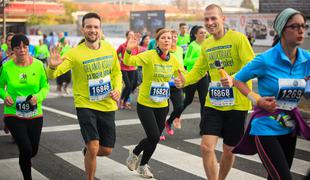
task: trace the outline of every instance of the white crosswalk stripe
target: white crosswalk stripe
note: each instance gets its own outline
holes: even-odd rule
[[[291,171],[292,172],[299,174],[304,175],[308,172],[310,166],[310,162],[295,158],[294,158],[292,166]],[[255,155],[249,156],[251,155],[243,155],[237,154],[236,156],[253,161],[261,163],[261,161],[257,154]],[[200,137],[195,139],[190,139],[184,141],[194,144],[199,145],[200,145],[201,141]],[[223,141],[220,137],[219,139],[216,148],[217,151],[221,151],[222,152]],[[299,146],[303,146],[307,144],[309,148],[310,143],[305,141],[299,141]],[[306,144],[303,144],[304,143]]]
[[[152,163],[162,163],[188,174],[194,177],[206,178],[201,157],[190,153],[182,151],[173,145],[164,145],[159,143],[152,157]],[[141,179],[138,173],[129,171],[125,164],[125,158],[123,163],[107,157],[99,157],[97,160],[97,165],[96,178],[101,179],[124,180],[122,179],[130,180]],[[4,159],[0,160],[0,179],[21,179],[22,177],[18,162],[18,158],[13,158],[9,159]],[[73,166],[71,167],[76,167],[84,171],[84,160],[81,151],[71,151],[69,152],[55,154],[59,157]],[[240,170],[236,167],[231,170],[227,178],[229,180],[259,180],[264,178],[248,172]],[[294,158],[294,159],[291,171],[297,174],[305,176],[310,167],[310,162],[302,159]],[[61,132],[79,130],[79,124],[73,124],[69,125],[43,127],[43,132]],[[298,138],[296,148],[309,154],[310,146],[310,142],[302,139]],[[120,126],[137,125],[141,122],[137,119],[127,119],[125,120],[117,120],[115,125]],[[76,115],[72,114],[48,107],[44,107],[44,111],[49,111],[69,118],[76,119]],[[240,159],[240,161],[244,160],[251,161],[256,164],[261,163],[258,155],[252,156],[237,155]],[[200,138],[196,138],[192,139],[184,139],[184,141],[191,144],[199,149],[199,145],[201,140]],[[48,179],[42,174],[34,169],[32,171],[33,179],[43,180]],[[199,118],[199,113],[195,113],[191,114],[184,114],[181,119],[190,119]],[[222,151],[223,142],[220,138],[216,148],[217,151]],[[129,146],[122,146],[127,149],[134,145]],[[0,136],[4,136],[3,135],[0,131]],[[154,173],[154,174],[156,178],[156,173]]]
[[[169,165],[173,167],[203,178],[206,178],[202,162],[201,157],[196,156],[161,144],[158,144],[152,158],[153,159]],[[228,180],[260,180],[265,179],[258,176],[232,168],[227,179]],[[132,146],[126,146],[127,149],[132,148]]]
[[[96,177],[99,179],[119,180],[123,179],[130,180],[143,179],[137,172],[133,171],[133,172],[129,171],[127,167],[123,164],[117,162],[109,158],[105,157],[98,157],[97,160],[97,166]],[[73,152],[61,153],[55,154],[60,157],[66,161],[79,168],[84,171],[84,158],[81,152],[82,151],[77,151]]]
[[[202,161],[201,157],[161,144],[158,144],[155,152],[152,157],[152,159],[157,161],[168,165],[172,167],[183,171],[199,177],[205,178],[205,173],[203,168]],[[96,177],[100,179],[105,179],[118,180],[125,179],[129,180],[140,179],[139,173],[129,171],[124,163],[120,163],[109,158],[105,157],[99,157],[97,160],[97,166]],[[13,158],[11,159],[4,159],[0,161],[1,172],[0,177],[9,177],[5,179],[8,179],[22,179],[21,173],[19,169],[18,158]],[[84,158],[82,155],[81,151],[72,151],[74,152],[58,153],[56,155],[79,169],[84,170],[84,164],[83,162]],[[259,180],[264,178],[233,168],[232,169],[227,178],[229,180]],[[310,162],[295,158],[291,171],[302,175],[306,174],[310,166]],[[239,157],[255,162],[261,163],[257,155],[253,156],[236,155]],[[48,179],[34,169],[32,170],[33,178],[39,180],[44,179]],[[198,146],[201,140],[199,137],[194,139],[185,139],[184,141]],[[222,139],[220,139],[216,148],[217,151],[221,151],[222,144]],[[301,141],[300,147],[305,147],[309,145],[309,142]],[[134,146],[132,145],[130,146],[124,146],[124,148],[128,149]]]
[[[10,159],[6,159],[0,160],[0,168],[1,170],[0,179],[11,180],[23,179],[23,177],[19,167],[18,158],[12,158]],[[45,176],[39,173],[39,172],[32,168],[32,179],[35,180],[49,180]]]

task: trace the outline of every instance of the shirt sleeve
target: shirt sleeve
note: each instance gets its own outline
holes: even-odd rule
[[[114,49],[113,58],[113,63],[111,76],[112,84],[113,89],[118,90],[120,93],[122,89],[122,75],[120,67],[120,65],[116,51]]]
[[[185,86],[187,86],[195,83],[201,79],[201,78],[205,76],[207,71],[209,70],[209,66],[206,60],[205,59],[205,53],[203,52],[202,51],[198,59],[195,63],[193,68],[189,73],[185,74],[184,79],[185,77]]]
[[[186,67],[191,65],[191,59],[193,50],[193,46],[191,45],[190,44],[186,52],[186,54],[184,60],[184,66],[186,66]]]
[[[8,97],[8,94],[6,90],[5,91],[5,86],[7,83],[7,74],[4,69],[3,66],[0,68],[0,98],[4,100],[7,95]]]
[[[255,54],[246,36],[242,34],[241,37],[239,45],[238,50],[239,57],[242,63],[242,67],[243,66],[253,59],[255,56]]]
[[[40,91],[38,93],[34,94],[37,98],[38,103],[39,102],[42,102],[46,97],[49,91],[49,84],[48,82],[46,73],[44,68],[42,64],[41,71],[40,86]]]
[[[266,66],[263,60],[263,56],[261,55],[256,56],[253,60],[249,62],[238,72],[237,73],[234,78],[239,81],[246,82],[251,79],[256,78],[254,77],[259,77],[265,74]]]
[[[46,51],[46,57],[49,58],[50,57],[50,53],[48,48],[47,45],[45,45],[46,49],[45,47]]]
[[[128,51],[125,51],[125,53],[123,63],[128,66],[142,66],[147,64],[147,59],[151,59],[152,58],[150,53],[149,52],[151,51],[146,51],[137,55],[131,55],[126,52]]]
[[[124,60],[123,59],[123,47],[124,46],[120,45],[117,50],[117,54],[120,61]]]
[[[187,74],[187,71],[185,70],[183,65],[177,60],[176,61],[177,66],[176,67],[173,75],[174,77],[178,77],[179,74],[178,73],[179,69],[180,70],[182,75],[185,76],[183,75]]]

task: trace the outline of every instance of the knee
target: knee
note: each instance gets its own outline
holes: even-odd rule
[[[154,144],[153,145],[158,143],[160,139],[160,133],[159,135],[150,137],[148,137],[148,142],[149,140],[150,144]]]
[[[99,143],[93,143],[91,142],[87,144],[87,152],[85,152],[93,158],[95,158],[97,156],[99,149]]]
[[[113,150],[113,148],[108,147],[104,147],[100,146],[99,151],[97,155],[98,156],[107,156],[111,154]]]
[[[202,144],[201,143],[200,148],[201,153],[203,156],[211,154],[215,152],[215,148],[214,145],[208,144]]]
[[[223,144],[223,154],[227,156],[233,156],[232,150],[233,148],[234,147]]]
[[[38,149],[33,149],[32,152],[32,156],[31,157],[37,156],[35,155],[38,153]]]
[[[33,155],[31,147],[22,147],[24,148],[20,148],[20,157],[24,158],[28,158],[26,159],[33,157],[32,155]]]
[[[177,105],[175,109],[177,110],[175,111],[179,111],[178,112],[183,110],[183,106],[185,105],[182,104],[178,106]]]

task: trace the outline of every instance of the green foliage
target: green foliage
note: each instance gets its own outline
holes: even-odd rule
[[[66,15],[71,17],[71,13],[76,12],[74,11],[78,11],[78,9],[77,5],[72,3],[73,2],[63,2],[63,3],[65,10]]]
[[[77,11],[77,6],[74,4],[70,2],[64,2],[65,13],[64,15],[60,15],[48,14],[40,16],[38,15],[32,15],[28,17],[27,22],[28,25],[48,25],[65,24],[70,24],[74,23],[73,18],[71,15],[71,13]]]
[[[27,22],[28,25],[49,25],[64,24],[73,23],[73,21],[71,17],[59,15],[48,14],[46,15],[40,16],[36,15],[32,15],[28,17]]]

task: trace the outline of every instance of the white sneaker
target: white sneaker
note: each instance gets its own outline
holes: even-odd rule
[[[142,177],[147,178],[153,178],[154,176],[150,170],[150,166],[148,164],[144,164],[146,165],[140,166],[139,167],[137,171]]]
[[[133,153],[133,149],[130,149],[129,151],[129,155],[127,159],[126,160],[126,164],[129,170],[132,171],[137,169],[139,164],[139,157]]]
[[[63,97],[64,96],[62,92],[60,91],[57,92],[58,97]]]

